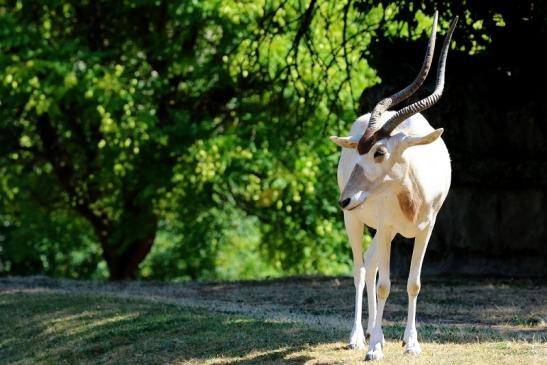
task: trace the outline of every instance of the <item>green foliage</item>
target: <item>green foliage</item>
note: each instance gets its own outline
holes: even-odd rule
[[[26,275],[36,273],[38,268],[45,274],[52,276],[60,276],[74,278],[107,278],[106,267],[98,265],[101,261],[101,254],[100,249],[86,221],[68,211],[57,211],[50,214],[40,211],[32,213],[25,214],[18,223],[26,229],[14,229],[5,238],[0,255],[0,270],[11,275]],[[5,226],[8,221],[4,221]]]
[[[46,172],[48,168],[42,169],[38,166],[30,173],[19,164],[13,163],[2,168],[2,185],[0,197],[0,274],[26,275],[38,272],[53,276],[61,276],[75,278],[107,278],[106,266],[101,265],[101,252],[89,223],[71,209],[61,209],[67,204],[60,192],[55,181]]]
[[[0,18],[5,26],[0,32],[2,150],[1,156],[4,223],[2,271],[14,273],[15,262],[33,262],[26,271],[75,276],[100,276],[105,264],[97,265],[101,250],[113,277],[132,274],[124,271],[114,275],[117,265],[145,258],[131,256],[155,237],[156,245],[142,267],[143,278],[249,277],[301,273],[339,273],[348,271],[349,256],[339,212],[332,203],[336,201],[335,166],[338,151],[325,137],[342,129],[353,119],[361,90],[377,80],[360,53],[371,37],[361,27],[373,15],[362,16],[345,4],[270,1],[264,2],[215,1],[191,2],[125,1],[121,2],[7,1],[0,9]],[[92,268],[84,270],[83,256]]]
[[[79,277],[104,275],[104,263],[98,264],[101,251],[113,277],[131,275],[130,271],[115,272],[118,266],[145,258],[132,256],[154,238],[156,242],[140,273],[145,278],[251,277],[299,273],[341,273],[349,270],[348,250],[336,201],[335,169],[337,150],[325,137],[343,129],[353,119],[361,89],[375,82],[374,74],[360,54],[371,38],[361,27],[371,16],[360,16],[352,7],[332,3],[208,1],[200,2],[125,1],[121,2],[9,1],[1,5],[0,58],[2,145],[0,164],[2,171],[2,272],[16,273],[25,261],[26,271]]]
[[[350,257],[340,213],[335,204],[338,196],[335,175],[338,149],[325,137],[345,132],[355,117],[362,91],[379,80],[367,60],[372,39],[378,35],[409,36],[409,26],[400,22],[400,16],[417,24],[413,39],[424,35],[431,21],[428,8],[415,12],[400,2],[349,2],[289,0],[237,1],[149,1],[145,0],[103,1],[15,1],[0,2],[0,166],[0,273],[35,273],[77,277],[104,277],[107,267],[112,278],[134,277],[141,262],[141,277],[163,279],[264,277],[296,273],[349,273]]]

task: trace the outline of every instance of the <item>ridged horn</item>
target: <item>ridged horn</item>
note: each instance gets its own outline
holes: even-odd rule
[[[382,127],[382,135],[390,135],[391,133],[398,125],[411,116],[431,107],[439,100],[442,95],[444,87],[445,79],[446,62],[452,36],[458,21],[458,16],[456,16],[453,21],[445,38],[441,52],[438,65],[436,86],[434,92],[429,96],[406,107],[400,110],[389,119]]]
[[[414,94],[420,87],[426,79],[432,63],[434,52],[436,37],[436,33],[438,18],[438,12],[435,10],[432,29],[426,51],[425,57],[420,70],[417,76],[413,82],[405,88],[398,92],[384,99],[377,103],[371,113],[371,115],[367,129],[361,140],[363,142],[371,136],[376,130],[376,123],[384,112],[390,108],[402,102]]]

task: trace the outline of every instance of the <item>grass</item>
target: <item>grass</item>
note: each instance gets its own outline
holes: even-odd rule
[[[347,364],[363,362],[364,352],[345,349],[345,344],[351,325],[353,291],[351,278],[303,278],[250,282],[169,284],[157,283],[99,283],[55,280],[44,278],[0,278],[0,364],[279,364]],[[547,285],[529,280],[504,280],[422,279],[423,287],[418,306],[419,336],[424,353],[418,359],[402,355],[401,341],[406,313],[405,282],[394,280],[386,309],[384,332],[387,340],[383,364],[547,364]]]

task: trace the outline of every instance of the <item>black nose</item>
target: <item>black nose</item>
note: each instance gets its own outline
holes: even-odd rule
[[[345,198],[347,199],[340,200],[339,203],[340,207],[343,209],[348,206],[351,200],[351,198]]]

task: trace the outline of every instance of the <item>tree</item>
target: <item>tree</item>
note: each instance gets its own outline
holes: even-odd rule
[[[200,2],[125,1],[121,2],[7,1],[0,9],[0,17],[4,25],[0,40],[2,79],[1,165],[4,173],[4,215],[15,222],[11,230],[24,229],[25,218],[40,204],[46,215],[56,212],[74,212],[85,219],[96,238],[112,279],[133,278],[155,241],[160,222],[179,228],[184,234],[184,251],[199,258],[184,269],[195,278],[214,254],[215,245],[206,239],[217,223],[234,213],[238,218],[257,217],[260,223],[261,249],[279,269],[299,271],[318,270],[331,260],[345,264],[342,234],[334,242],[324,234],[341,231],[339,223],[331,223],[339,212],[329,203],[336,194],[333,178],[326,185],[319,182],[321,168],[330,169],[334,160],[328,156],[336,149],[322,142],[326,131],[342,114],[352,117],[359,90],[374,78],[364,61],[358,61],[358,49],[341,48],[333,41],[348,37],[347,47],[361,36],[356,23],[332,22],[332,14],[342,11],[356,20],[357,14],[347,6],[290,1],[274,1],[263,4],[208,1]],[[323,242],[316,251],[306,247],[313,241]],[[199,238],[191,232],[208,232]],[[348,62],[357,63],[351,72]]]
[[[234,86],[220,58],[233,44],[233,33],[238,27],[229,27],[221,34],[217,29],[223,20],[215,12],[183,3],[156,6],[155,2],[126,2],[122,5],[104,1],[86,3],[59,1],[25,3],[18,1],[5,6],[2,19],[6,22],[2,43],[3,94],[4,146],[4,158],[21,165],[21,169],[32,177],[49,173],[55,176],[56,195],[89,222],[100,244],[112,279],[134,278],[139,264],[149,252],[155,238],[159,217],[155,204],[161,193],[160,189],[170,185],[173,167],[190,143],[213,128],[212,117],[218,115],[234,93]],[[203,77],[204,70],[211,79],[217,81],[207,83]],[[35,192],[41,187],[30,185]],[[30,190],[22,192],[29,197]]]
[[[464,17],[455,37],[456,50],[451,51],[445,103],[452,99],[461,104],[441,109],[452,113],[447,123],[456,123],[469,100],[487,97],[478,75],[472,85],[461,82],[465,65],[484,63],[474,72],[496,81],[496,97],[504,97],[504,82],[519,90],[526,86],[525,77],[502,77],[503,72],[528,76],[530,71],[518,56],[529,43],[517,41],[526,32],[544,34],[545,7],[535,2],[454,2],[360,1],[271,0],[254,2],[204,0],[199,2],[138,0],[81,2],[60,1],[5,1],[0,6],[0,102],[0,249],[0,271],[14,273],[46,272],[57,275],[98,275],[105,262],[112,279],[143,277],[162,278],[238,277],[290,273],[341,273],[349,270],[349,252],[338,208],[335,169],[339,150],[325,137],[346,132],[357,113],[369,111],[377,100],[410,81],[420,63],[434,8],[441,9],[441,31],[455,13]],[[462,127],[447,128],[447,141],[466,141]],[[464,149],[452,148],[456,169],[459,156],[467,157]],[[503,43],[508,41],[519,49],[508,57]],[[540,67],[542,57],[526,57]],[[486,156],[495,149],[481,146]],[[472,176],[465,171],[457,176]]]

